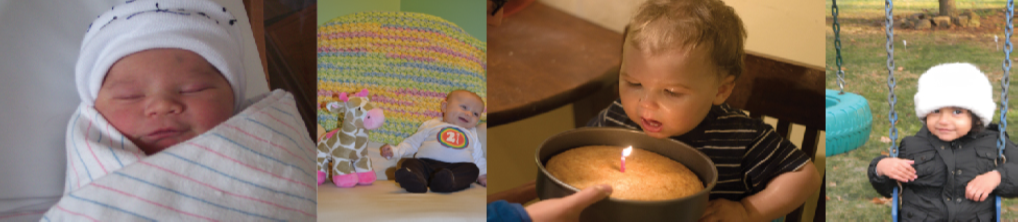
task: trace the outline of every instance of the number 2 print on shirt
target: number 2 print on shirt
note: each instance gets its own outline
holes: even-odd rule
[[[461,130],[457,128],[451,127],[446,127],[441,130],[437,136],[439,142],[443,145],[450,148],[457,149],[462,149],[466,148],[469,144],[465,133]]]

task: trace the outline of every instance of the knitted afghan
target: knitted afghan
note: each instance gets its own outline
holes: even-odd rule
[[[318,103],[328,102],[332,96],[342,92],[353,93],[365,88],[372,92],[371,100],[383,109],[387,121],[382,127],[371,132],[369,136],[372,140],[395,145],[414,133],[424,121],[441,117],[440,105],[447,93],[457,89],[463,89],[476,93],[486,101],[486,43],[473,37],[454,24],[432,15],[408,12],[387,12],[376,11],[357,13],[338,17],[318,27]],[[317,121],[326,130],[336,129],[340,113],[335,115],[319,108]],[[486,114],[482,114],[482,121],[486,121]]]

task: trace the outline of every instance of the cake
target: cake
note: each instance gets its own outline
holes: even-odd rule
[[[681,163],[653,152],[635,148],[626,159],[626,171],[621,173],[621,158],[623,147],[613,146],[585,146],[568,150],[552,157],[545,165],[550,174],[559,180],[574,187],[581,189],[600,184],[610,184],[613,189],[612,198],[628,200],[651,201],[676,199],[691,195],[704,189],[704,184],[696,175]]]

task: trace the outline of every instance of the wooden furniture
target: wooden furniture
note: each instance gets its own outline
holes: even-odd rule
[[[506,17],[500,26],[488,26],[488,122],[490,127],[512,122],[552,110],[590,95],[617,81],[617,73],[620,62],[622,35],[538,2],[510,17]]]
[[[315,1],[264,0],[264,41],[266,51],[264,55],[267,60],[267,76],[270,89],[283,89],[293,94],[299,111],[310,137],[315,138],[317,120],[316,112],[317,106],[317,74],[316,70],[317,64],[316,46],[317,30],[317,9]]]
[[[819,133],[825,130],[824,101],[824,89],[825,73],[823,68],[806,66],[771,58],[757,54],[749,53],[745,59],[746,68],[741,77],[737,80],[735,89],[727,101],[733,107],[748,111],[751,117],[760,119],[764,116],[775,117],[778,121],[775,131],[787,139],[791,136],[790,124],[794,123],[802,125],[806,128],[800,148],[813,160],[819,146]],[[817,200],[817,206],[813,221],[826,221],[823,217],[825,212],[823,195],[825,191],[825,184],[821,181],[821,198]],[[785,221],[801,221],[804,206],[801,206],[786,216]]]

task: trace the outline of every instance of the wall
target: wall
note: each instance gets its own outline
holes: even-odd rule
[[[825,10],[824,1],[807,0],[763,1],[745,0],[724,0],[725,3],[734,8],[746,27],[748,35],[746,46],[747,51],[753,52],[816,67],[825,67],[825,36],[824,15],[830,11]],[[637,9],[646,0],[630,0],[626,1],[610,0],[541,0],[544,3],[614,31],[621,32]]]
[[[369,1],[363,0],[358,1],[318,1],[318,24],[321,25],[339,16],[366,11],[393,11],[416,12],[438,16],[457,25],[479,40],[486,41],[486,21],[478,18],[484,18],[485,1],[467,0],[373,0]]]

